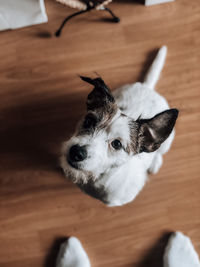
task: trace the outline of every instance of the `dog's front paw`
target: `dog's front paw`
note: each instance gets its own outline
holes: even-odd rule
[[[156,174],[159,170],[162,165],[163,161],[162,156],[160,153],[157,153],[153,159],[153,160],[149,169],[148,170],[149,173],[152,174]]]

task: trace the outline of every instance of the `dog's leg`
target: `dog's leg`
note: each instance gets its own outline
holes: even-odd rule
[[[190,239],[181,233],[179,232],[175,232],[170,238],[167,246],[165,250],[164,261],[164,267],[200,267],[200,263],[199,258],[192,244]]]
[[[68,240],[61,245],[59,253],[57,259],[56,263],[56,267],[91,267],[90,262],[88,257],[80,242],[77,238],[73,237],[70,237]]]

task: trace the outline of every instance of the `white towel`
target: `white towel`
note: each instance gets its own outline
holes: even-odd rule
[[[48,21],[48,20],[45,9],[44,0],[0,0],[0,30],[12,29],[43,23]]]

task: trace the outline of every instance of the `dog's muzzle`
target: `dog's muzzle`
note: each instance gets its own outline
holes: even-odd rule
[[[67,156],[67,160],[71,166],[77,169],[78,169],[78,163],[81,162],[87,158],[87,151],[85,146],[73,145],[70,149],[68,154]]]

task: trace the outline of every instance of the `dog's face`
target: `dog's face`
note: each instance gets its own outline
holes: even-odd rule
[[[63,144],[61,160],[61,165],[66,175],[78,184],[83,184],[89,181],[94,181],[113,168],[117,168],[125,163],[135,155],[142,152],[152,152],[159,148],[162,143],[167,139],[173,128],[178,114],[177,110],[173,109],[160,113],[151,119],[145,120],[139,120],[135,121],[121,112],[117,106],[111,92],[104,82],[101,78],[92,79],[87,77],[80,77],[85,81],[93,85],[95,89],[88,95],[87,104],[87,112],[83,119],[78,124],[75,132],[71,139]]]

